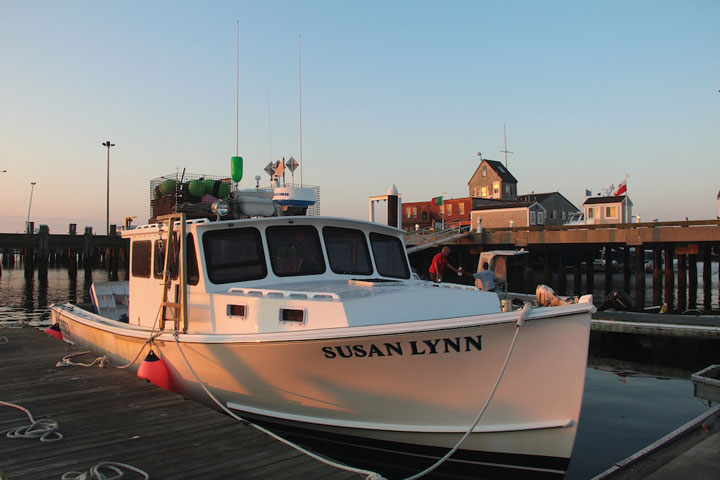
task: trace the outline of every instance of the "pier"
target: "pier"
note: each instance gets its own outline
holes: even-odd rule
[[[435,242],[423,242],[422,238],[412,232],[408,232],[406,243],[415,267],[421,272],[426,270],[435,251],[429,248],[440,244],[454,245],[455,261],[469,271],[477,269],[477,257],[482,251],[498,249],[526,249],[530,254],[523,257],[524,263],[516,273],[514,283],[515,291],[534,292],[533,268],[542,270],[542,282],[551,286],[561,295],[591,293],[596,290],[595,273],[604,274],[604,292],[619,288],[632,295],[635,310],[646,308],[645,293],[646,287],[652,287],[652,305],[667,305],[667,309],[682,312],[688,310],[712,310],[713,298],[712,262],[717,259],[720,251],[720,220],[660,222],[592,225],[573,225],[496,228],[476,230],[461,236],[448,235]],[[702,264],[702,298],[698,299],[699,271],[698,264]],[[622,273],[622,281],[613,283],[613,273]],[[652,278],[651,285],[646,285],[646,274]],[[720,285],[720,271],[715,280]],[[714,294],[720,297],[720,286]],[[571,272],[572,282],[567,281]]]
[[[78,350],[33,328],[1,329],[0,335],[9,341],[0,345],[0,399],[26,407],[36,419],[49,418],[58,422],[62,440],[43,444],[37,439],[11,439],[0,435],[0,479],[3,473],[11,480],[35,480],[39,478],[57,478],[69,471],[85,472],[101,461],[125,463],[146,471],[153,480],[188,478],[219,479],[288,479],[359,480],[365,477],[328,466],[216,411],[155,386],[125,371],[109,368],[54,367],[57,361]],[[30,423],[25,414],[17,409],[0,405],[0,431]],[[126,478],[141,478],[136,474],[126,473]]]
[[[66,267],[70,275],[75,275],[78,269],[106,268],[113,278],[117,278],[119,268],[126,267],[129,260],[127,240],[123,240],[112,224],[109,235],[95,235],[90,227],[86,227],[83,234],[77,234],[76,224],[69,224],[68,234],[50,234],[47,225],[40,225],[38,233],[20,234],[0,233],[0,252],[2,256],[0,275],[2,274],[2,267],[13,268],[17,261],[22,262],[26,273],[30,274],[37,269],[40,274],[46,273],[48,267]]]

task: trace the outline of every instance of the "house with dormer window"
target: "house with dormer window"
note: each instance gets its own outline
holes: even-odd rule
[[[588,197],[583,204],[585,220],[585,224],[601,224],[632,223],[632,208],[633,204],[627,195],[619,195],[617,196],[606,196]]]
[[[515,201],[517,198],[517,180],[505,167],[501,162],[487,159],[482,159],[476,170],[468,183],[469,195],[471,197],[509,201]]]

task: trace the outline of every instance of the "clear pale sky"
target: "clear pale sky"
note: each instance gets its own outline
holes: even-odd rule
[[[477,152],[490,159],[503,160],[503,123],[508,127],[509,168],[519,181],[519,193],[559,191],[580,208],[587,188],[595,194],[629,174],[628,192],[642,221],[716,218],[720,180],[720,11],[719,1],[435,1],[208,1],[72,1],[0,0],[0,171],[0,232],[23,231],[34,180],[31,221],[49,224],[52,232],[65,233],[70,222],[105,233],[107,150],[100,144],[108,139],[117,144],[110,153],[110,222],[119,224],[131,214],[142,224],[149,216],[150,180],[185,168],[191,173],[230,176],[230,158],[235,152],[236,21],[240,21],[240,155],[245,158],[244,188],[254,187],[254,179],[272,158],[298,156],[298,34],[302,35],[303,181],[321,187],[321,213],[367,219],[368,196],[384,194],[393,182],[406,201],[423,201],[446,192],[448,197],[468,196],[467,183],[478,164]]]

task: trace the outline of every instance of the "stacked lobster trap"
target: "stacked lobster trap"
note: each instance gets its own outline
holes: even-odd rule
[[[155,223],[158,216],[174,213],[185,212],[188,219],[208,218],[215,219],[216,215],[212,212],[211,207],[216,200],[227,200],[237,188],[231,178],[219,176],[183,173],[161,176],[150,181],[150,216],[149,223]]]

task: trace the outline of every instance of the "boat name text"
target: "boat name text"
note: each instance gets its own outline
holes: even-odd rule
[[[470,352],[475,351],[481,351],[481,335],[473,337],[469,336],[448,338],[440,338],[429,340],[401,342],[387,342],[380,344],[363,344],[332,346],[325,346],[321,348],[325,358],[331,359],[338,358],[367,357],[378,357],[412,355],[427,355]]]

